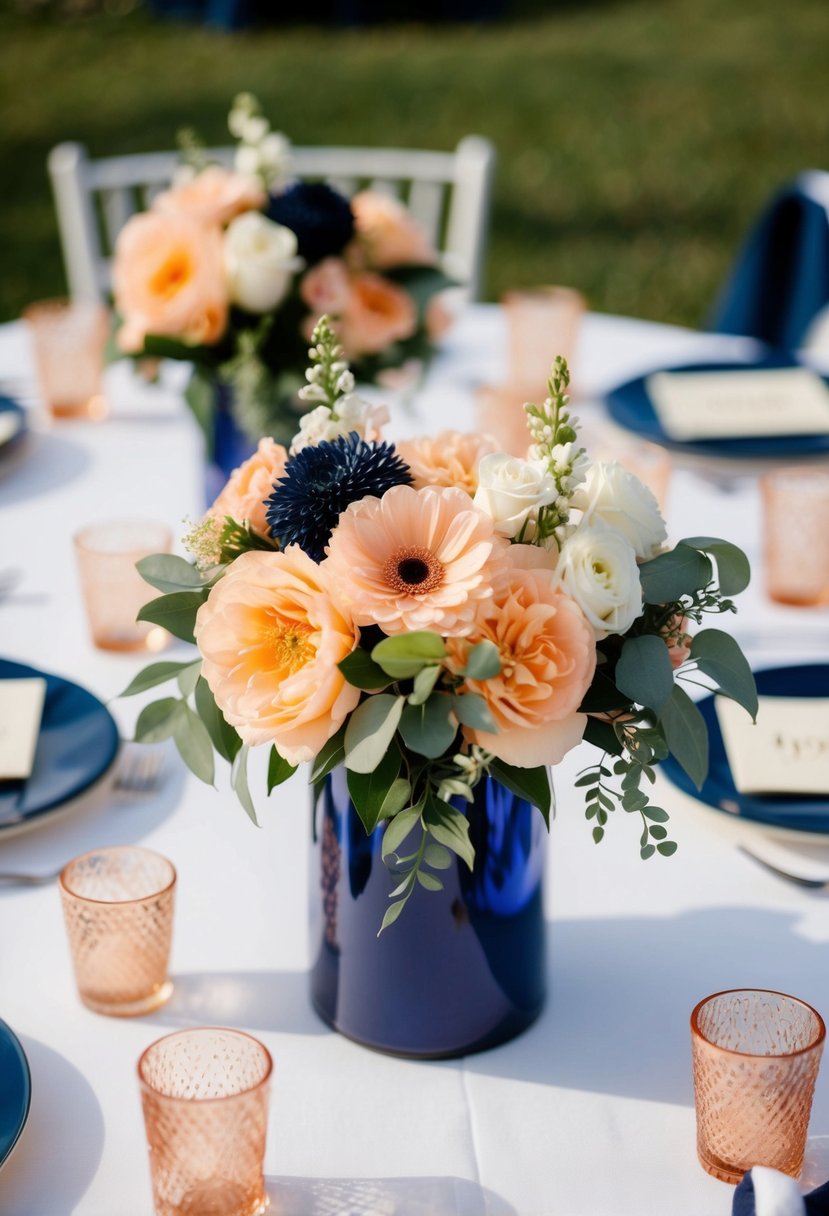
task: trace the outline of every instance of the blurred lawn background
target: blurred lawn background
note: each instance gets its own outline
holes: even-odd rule
[[[580,288],[594,309],[698,326],[711,302],[748,224],[772,189],[806,166],[829,168],[829,7],[827,0],[586,0],[511,3],[498,21],[471,23],[386,22],[360,27],[278,24],[230,34],[160,19],[138,5],[126,13],[99,11],[68,18],[46,0],[22,12],[20,0],[0,0],[0,320],[12,319],[31,300],[61,293],[65,287],[45,162],[50,146],[64,139],[82,140],[94,156],[173,147],[178,127],[195,125],[208,143],[227,143],[226,114],[235,92],[257,93],[273,125],[299,144],[389,145],[451,149],[464,133],[479,132],[494,141],[499,156],[486,292],[494,300],[508,287],[556,282]]]

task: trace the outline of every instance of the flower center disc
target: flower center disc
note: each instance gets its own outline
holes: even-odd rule
[[[311,636],[314,631],[312,626],[304,622],[294,621],[275,613],[272,618],[272,622],[269,632],[269,639],[272,645],[276,666],[286,674],[291,674],[311,661],[314,657],[315,649]]]
[[[412,547],[398,550],[389,558],[384,567],[384,576],[387,583],[395,592],[413,595],[425,594],[434,590],[443,582],[444,570],[442,565],[430,550],[420,547]]]

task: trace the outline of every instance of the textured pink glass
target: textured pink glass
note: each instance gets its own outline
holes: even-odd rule
[[[697,1149],[700,1162],[709,1173],[726,1182],[737,1183],[753,1165],[768,1166],[797,1178],[801,1170],[813,1095],[825,1036],[825,1024],[817,1012],[799,999],[772,991],[739,989],[715,994],[698,1003],[690,1018],[697,1127]]]
[[[120,651],[146,650],[156,652],[164,648],[169,640],[169,633],[159,626],[135,619],[141,608],[153,598],[154,592],[137,571],[136,562],[153,554],[170,552],[173,536],[166,526],[152,521],[135,519],[105,521],[82,528],[73,538],[77,566],[90,632],[94,645],[100,649]]]
[[[268,1207],[263,1171],[272,1058],[263,1044],[241,1031],[219,1028],[199,1028],[173,1033],[153,1043],[138,1060],[138,1073],[149,1153],[156,1216],[256,1216]]]
[[[46,406],[55,418],[100,419],[108,412],[102,386],[105,347],[109,331],[109,315],[103,305],[94,301],[72,300],[50,300],[32,304],[22,313],[31,333],[39,383]]]
[[[475,398],[477,430],[492,436],[497,442],[501,450],[515,456],[526,457],[531,438],[527,426],[524,403],[534,398],[543,400],[544,394],[532,394],[519,387],[507,385],[482,385],[477,389]]]
[[[135,1016],[155,1010],[168,999],[172,991],[168,970],[173,921],[176,872],[171,863],[160,854],[133,845],[95,850],[70,861],[58,879],[79,996],[85,1005],[99,1013],[118,1016]]]
[[[810,606],[829,603],[829,471],[824,467],[787,467],[767,474],[760,481],[763,515],[763,541],[767,593],[772,600],[797,606]]]
[[[507,292],[502,299],[507,324],[508,380],[510,384],[524,388],[530,397],[544,396],[552,362],[557,355],[564,356],[572,367],[579,330],[586,307],[585,298],[575,290],[562,287],[547,286]]]

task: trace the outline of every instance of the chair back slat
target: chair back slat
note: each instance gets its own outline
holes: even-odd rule
[[[435,247],[442,248],[445,216],[446,188],[443,184],[418,180],[414,180],[411,185],[407,205],[412,215],[426,232]]]

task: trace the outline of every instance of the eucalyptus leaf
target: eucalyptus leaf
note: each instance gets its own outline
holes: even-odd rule
[[[268,796],[278,786],[288,779],[296,770],[297,765],[292,765],[280,755],[275,746],[272,746],[269,757],[267,777],[267,788]]]
[[[194,630],[196,615],[207,596],[207,589],[203,591],[182,591],[160,596],[148,602],[139,611],[136,619],[159,625],[181,640],[195,643]]]
[[[490,775],[499,781],[517,796],[538,808],[549,828],[550,817],[553,806],[553,796],[548,770],[544,765],[533,768],[522,768],[510,765],[499,759],[493,759],[489,766]]]
[[[406,705],[400,718],[399,729],[406,746],[416,753],[433,760],[445,753],[452,743],[457,732],[456,724],[451,717],[452,699],[447,693],[436,693],[421,705]]]
[[[200,718],[185,702],[181,702],[181,709],[176,719],[173,737],[177,750],[187,766],[198,778],[207,784],[212,785],[214,778],[214,758],[212,742],[206,727]]]
[[[750,563],[744,552],[734,544],[719,538],[707,537],[684,538],[682,544],[714,556],[717,566],[717,576],[720,589],[724,595],[730,596],[740,593],[749,585],[751,574]]]
[[[338,667],[348,682],[353,686],[366,691],[375,691],[383,689],[389,685],[391,679],[366,651],[358,647],[338,663]]]
[[[425,702],[431,694],[441,673],[441,666],[433,664],[422,668],[414,678],[413,690],[408,699],[409,705],[419,705]]]
[[[456,717],[460,723],[472,729],[496,734],[498,727],[483,697],[474,693],[469,693],[464,695],[453,695],[452,700],[452,707]]]
[[[626,639],[616,666],[615,681],[620,690],[638,704],[653,709],[657,714],[671,697],[674,685],[673,670],[665,640],[658,636],[650,634]]]
[[[466,663],[461,673],[468,678],[479,681],[491,678],[499,674],[501,670],[501,660],[498,648],[489,640],[483,640],[477,644],[469,651]]]
[[[749,664],[736,641],[727,633],[714,629],[705,629],[696,634],[692,641],[690,657],[695,660],[700,671],[714,681],[721,692],[737,702],[756,720],[758,709],[758,700],[755,680]]]
[[[383,693],[379,693],[366,698],[351,715],[345,733],[344,742],[346,767],[352,771],[362,773],[372,772],[382,760],[388,749],[400,721],[404,705],[404,698]]]
[[[410,789],[408,780],[396,787],[401,765],[400,753],[396,746],[391,746],[373,771],[369,773],[347,771],[347,782],[349,794],[366,833],[370,833],[381,819],[388,817],[403,809],[407,802]],[[399,797],[404,790],[402,802]]]
[[[345,757],[344,741],[346,728],[344,724],[333,737],[329,739],[320,750],[313,763],[310,778],[311,783],[317,783],[321,781],[338,765],[344,761]]]
[[[441,799],[431,796],[427,800],[423,813],[423,820],[426,830],[438,843],[442,844],[460,857],[472,871],[475,856],[474,849],[469,837],[469,822],[465,815]]]
[[[231,784],[242,806],[254,825],[259,826],[248,783],[247,766],[248,753],[249,749],[247,745],[242,745],[234,758],[231,769]]]
[[[207,730],[215,750],[227,761],[232,762],[242,746],[242,742],[236,730],[225,721],[216,703],[211,690],[204,678],[200,676],[196,684],[195,693],[195,702],[196,710]]]
[[[136,562],[136,568],[143,579],[162,593],[173,593],[178,591],[200,589],[206,586],[210,580],[193,564],[179,556],[164,553],[147,556]]]
[[[424,860],[432,869],[443,870],[450,868],[452,864],[453,856],[452,852],[443,845],[435,842],[429,842],[426,846],[424,852]]]
[[[394,679],[406,679],[415,677],[424,666],[437,663],[447,656],[444,642],[439,635],[430,631],[416,631],[411,633],[400,634],[384,639],[372,649],[371,658],[389,675]]]
[[[142,709],[136,722],[134,738],[136,742],[149,743],[157,743],[172,737],[176,728],[176,724],[182,712],[184,702],[177,698],[168,697],[151,703]]]
[[[713,579],[713,564],[704,554],[680,541],[673,550],[659,555],[638,567],[644,600],[648,604],[661,604],[672,603],[693,592],[703,588]]]
[[[182,696],[186,699],[193,693],[201,673],[202,661],[203,660],[199,659],[184,667],[177,675],[177,683]]]
[[[138,673],[123,691],[119,695],[119,697],[126,697],[138,694],[150,688],[167,682],[185,670],[195,666],[190,660],[183,662],[164,661],[151,664]]]
[[[401,811],[389,821],[383,836],[381,852],[384,859],[397,852],[400,846],[421,819],[421,805]]]
[[[660,724],[670,751],[699,790],[708,772],[708,736],[705,721],[697,707],[680,686],[675,686],[671,700],[664,706],[660,716]]]
[[[377,934],[378,938],[383,931],[396,921],[405,906],[406,900],[402,899],[389,905],[389,906],[383,918],[380,929]]]
[[[444,889],[444,884],[438,877],[422,870],[417,870],[417,882],[428,891],[439,891]]]

